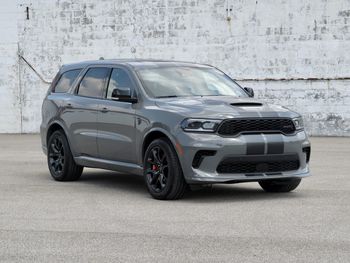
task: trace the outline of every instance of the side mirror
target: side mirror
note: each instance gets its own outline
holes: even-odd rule
[[[244,87],[245,92],[247,93],[249,97],[254,97],[254,90],[252,88],[248,87]]]
[[[138,101],[137,98],[132,97],[131,94],[131,89],[126,87],[119,87],[121,88],[117,88],[112,91],[111,98],[112,100],[126,102],[135,103]]]

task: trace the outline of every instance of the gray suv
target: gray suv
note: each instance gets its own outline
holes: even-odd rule
[[[243,88],[223,72],[212,66],[185,62],[150,60],[97,60],[62,66],[54,79],[43,102],[41,132],[42,147],[47,156],[48,167],[53,178],[59,181],[77,180],[81,175],[84,167],[92,167],[143,175],[148,190],[155,199],[179,199],[192,185],[210,185],[214,183],[223,183],[258,182],[266,192],[288,192],[294,190],[299,184],[302,178],[309,175],[310,143],[304,130],[302,118],[299,114],[281,106],[272,105],[253,99],[254,93],[251,88]]]

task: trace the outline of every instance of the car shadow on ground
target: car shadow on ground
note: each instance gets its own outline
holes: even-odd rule
[[[207,202],[230,201],[251,201],[258,200],[281,199],[300,198],[305,197],[303,193],[297,190],[295,192],[287,193],[267,193],[257,186],[256,181],[255,183],[243,184],[216,184],[211,187],[206,187],[193,190],[187,192],[181,201],[188,202]],[[114,191],[128,192],[142,196],[144,198],[145,196],[151,198],[148,193],[142,176],[133,175],[101,170],[91,170],[83,173],[78,183],[88,184],[93,187],[100,187]]]

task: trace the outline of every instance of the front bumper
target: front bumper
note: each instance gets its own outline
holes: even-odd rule
[[[184,174],[186,181],[191,184],[222,183],[233,183],[240,182],[259,181],[269,179],[294,178],[303,178],[310,175],[306,154],[303,149],[311,146],[306,134],[303,130],[293,135],[288,136],[280,134],[245,134],[235,137],[223,137],[216,134],[202,133],[192,133],[180,132],[177,136],[177,147],[179,158]],[[267,172],[225,173],[219,173],[217,170],[218,165],[224,160],[231,157],[250,156],[254,159],[254,156],[261,157],[277,156],[275,150],[278,149],[280,155],[284,155],[292,154],[296,155],[299,161],[299,167],[295,170]],[[215,155],[209,156],[205,156],[198,167],[193,167],[193,160],[196,154],[199,150],[206,151],[215,151]]]

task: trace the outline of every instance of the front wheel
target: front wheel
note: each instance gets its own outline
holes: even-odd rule
[[[153,198],[163,200],[172,200],[181,198],[184,194],[188,186],[184,178],[182,170],[176,152],[168,140],[161,138],[153,141],[147,148],[144,159],[144,179],[149,192]]]
[[[288,192],[292,191],[297,188],[301,181],[301,179],[276,179],[274,180],[268,180],[260,181],[259,183],[263,190],[267,192]]]
[[[83,167],[76,164],[70,150],[68,142],[64,133],[61,129],[53,133],[50,137],[48,141],[48,147],[47,160],[49,169],[52,176],[55,180],[60,181],[71,181],[79,179],[83,171]]]

